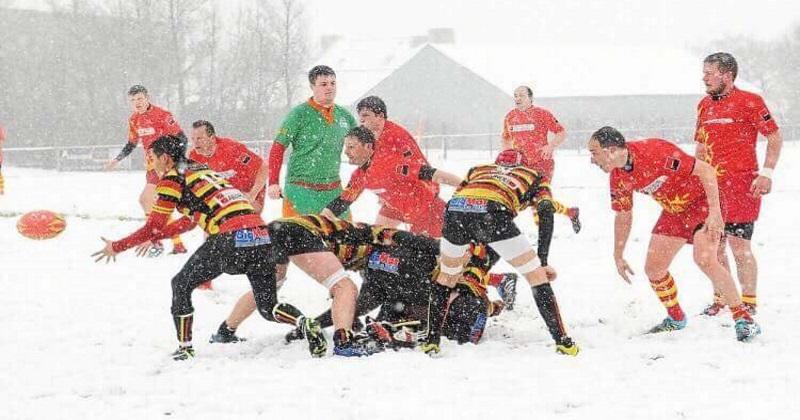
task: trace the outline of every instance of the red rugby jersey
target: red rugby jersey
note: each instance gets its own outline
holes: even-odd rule
[[[372,191],[389,207],[406,215],[413,214],[422,207],[418,203],[429,203],[438,197],[439,185],[431,181],[419,179],[420,170],[429,165],[413,137],[402,127],[387,120],[381,135],[377,140],[374,153],[368,165],[354,171],[347,186],[340,197],[344,200],[353,203],[365,189]]]
[[[652,196],[668,213],[680,213],[686,211],[698,200],[705,198],[705,192],[699,178],[691,175],[696,162],[695,158],[687,154],[671,142],[661,139],[652,138],[627,143],[632,168],[629,172],[624,168],[616,168],[611,171],[610,178],[611,206],[614,211],[628,211],[633,207],[632,193],[635,191]]]
[[[252,190],[255,182],[255,178],[256,174],[263,163],[262,158],[250,150],[243,144],[232,139],[221,137],[216,137],[216,148],[214,152],[211,156],[205,156],[192,149],[188,157],[194,161],[206,164],[223,178],[227,179],[231,184],[235,188],[246,193]]]
[[[706,161],[716,169],[719,177],[728,172],[752,172],[758,170],[756,151],[757,134],[768,135],[779,129],[762,98],[756,94],[734,88],[727,96],[716,98],[708,95],[699,102],[697,109],[698,114],[695,141],[705,146],[706,152]]]
[[[129,131],[128,142],[135,144],[141,142],[142,146],[147,150],[151,147],[153,142],[163,135],[176,135],[182,131],[179,125],[170,112],[155,105],[151,105],[144,113],[140,114],[135,112],[129,117]]]
[[[514,108],[505,116],[502,137],[506,140],[511,140],[513,148],[521,150],[530,163],[542,161],[541,150],[547,143],[547,136],[548,132],[558,133],[565,130],[553,115],[546,109],[533,106],[523,111]]]

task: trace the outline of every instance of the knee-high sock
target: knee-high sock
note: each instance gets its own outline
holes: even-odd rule
[[[677,287],[671,274],[668,272],[663,278],[655,282],[650,282],[651,287],[654,291],[667,311],[670,317],[675,320],[680,321],[684,319],[685,315],[679,304]]]
[[[561,344],[563,338],[567,337],[566,332],[561,317],[560,312],[555,295],[549,283],[531,287],[533,296],[540,314],[546,325],[552,337],[557,344]]]

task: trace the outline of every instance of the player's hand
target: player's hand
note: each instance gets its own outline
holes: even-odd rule
[[[631,284],[631,281],[628,275],[633,275],[635,274],[628,264],[624,258],[620,257],[615,259],[615,263],[618,273],[622,278],[625,281],[629,284]]]
[[[103,169],[106,170],[111,170],[117,167],[119,163],[119,161],[115,159],[111,159],[105,163]]]
[[[320,215],[334,221],[340,219],[328,208],[324,208],[320,213]]]
[[[770,194],[772,186],[772,182],[771,178],[759,175],[751,184],[750,188],[750,192],[752,196],[757,198],[763,195]]]
[[[110,261],[116,261],[117,252],[114,251],[112,245],[114,242],[103,237],[100,239],[105,242],[104,248],[99,251],[92,254],[91,256],[95,258],[95,262],[99,262],[105,258],[107,264]]]
[[[543,159],[550,159],[552,156],[555,148],[552,144],[548,144],[541,148],[540,154]]]
[[[135,247],[135,255],[138,257],[143,257],[147,256],[148,252],[153,246],[154,245],[151,241],[147,241],[147,242],[141,244]]]
[[[280,199],[282,196],[282,192],[280,187],[277,183],[272,185],[267,186],[267,194],[269,198],[274,200],[276,199]]]
[[[713,236],[718,238],[722,236],[724,225],[721,214],[717,211],[712,211],[709,215],[705,221],[703,227],[703,231]]]
[[[532,274],[535,280],[536,285],[547,283],[556,280],[557,274],[554,268],[550,266],[540,266],[534,270]]]

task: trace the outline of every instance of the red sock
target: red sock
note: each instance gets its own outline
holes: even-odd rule
[[[737,321],[740,319],[744,319],[749,322],[752,322],[753,320],[743,303],[735,308],[731,308],[732,315],[733,321]]]
[[[684,319],[685,315],[678,302],[677,296],[678,292],[673,278],[669,272],[663,278],[656,282],[651,281],[650,285],[655,292],[666,309],[670,317],[676,321],[680,321]]]

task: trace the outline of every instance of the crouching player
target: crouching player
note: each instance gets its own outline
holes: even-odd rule
[[[679,304],[677,287],[668,267],[685,243],[693,244],[695,262],[721,293],[725,304],[731,308],[737,339],[741,341],[750,341],[760,333],[760,328],[743,304],[730,273],[718,261],[716,254],[723,231],[723,226],[716,173],[710,165],[687,154],[673,144],[663,139],[650,139],[628,142],[618,130],[607,126],[596,131],[589,140],[588,145],[592,163],[609,173],[612,207],[615,212],[614,231],[614,257],[618,273],[629,284],[628,274],[633,274],[623,255],[632,224],[633,192],[637,191],[652,196],[662,207],[662,213],[653,229],[645,264],[645,271],[651,286],[666,310],[667,316],[662,322],[651,329],[651,333],[666,332],[685,328],[687,319]]]
[[[106,244],[103,249],[93,254],[96,260],[114,260],[117,254],[145,242],[169,237],[190,230],[198,223],[208,235],[206,241],[189,259],[172,281],[172,311],[179,347],[171,356],[176,360],[184,360],[195,355],[192,343],[193,308],[190,294],[199,284],[222,274],[245,274],[251,283],[259,313],[269,321],[288,323],[303,328],[312,356],[318,356],[325,353],[326,343],[314,321],[304,317],[298,309],[289,304],[277,302],[273,245],[266,225],[242,192],[231,187],[229,183],[204,165],[185,160],[185,143],[177,136],[161,136],[152,145],[155,168],[160,177],[156,187],[156,200],[144,226],[125,238],[117,241],[104,240]],[[175,208],[186,216],[169,224],[169,217]]]
[[[448,203],[440,249],[440,271],[431,294],[430,332],[422,350],[431,355],[439,353],[441,328],[450,288],[454,287],[463,276],[465,264],[470,257],[468,250],[471,242],[485,243],[523,275],[532,287],[533,297],[556,345],[556,352],[575,356],[580,349],[566,333],[553,290],[548,283],[556,278],[556,272],[547,262],[553,227],[554,208],[549,187],[542,176],[527,166],[523,154],[517,150],[509,149],[500,153],[495,163],[471,168],[464,183],[454,194]],[[539,219],[538,259],[531,246],[514,222],[514,217],[521,211],[535,204]]]

